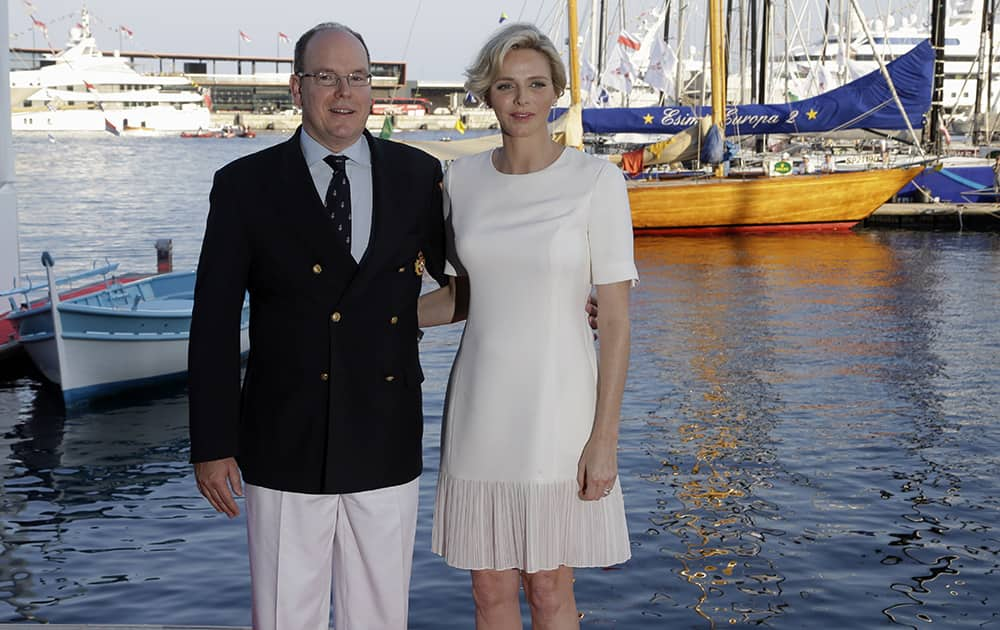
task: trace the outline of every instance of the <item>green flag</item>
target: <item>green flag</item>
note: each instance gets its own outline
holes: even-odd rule
[[[390,139],[393,131],[393,115],[388,113],[384,115],[383,125],[379,135],[380,139]]]

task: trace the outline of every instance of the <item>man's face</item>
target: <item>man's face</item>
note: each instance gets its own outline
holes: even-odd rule
[[[352,73],[368,74],[369,67],[364,48],[359,40],[348,32],[328,30],[317,33],[310,39],[303,56],[303,71],[310,74],[320,72],[333,73],[343,78],[336,87],[324,87],[318,84],[314,77],[300,77],[293,75],[290,80],[290,86],[295,104],[303,110],[303,128],[313,138],[332,151],[339,152],[353,144],[362,134],[371,108],[371,86],[355,87],[349,86],[346,77]]]

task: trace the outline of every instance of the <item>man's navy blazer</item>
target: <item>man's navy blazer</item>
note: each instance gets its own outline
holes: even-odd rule
[[[331,223],[308,170],[300,145],[301,126],[290,140],[228,164],[216,173],[198,269],[189,350],[189,378],[191,461],[199,462],[235,456],[246,482],[273,489],[305,493],[350,493],[401,484],[413,480],[421,471],[422,406],[416,307],[423,266],[443,285],[444,237],[440,162],[419,150],[364,134],[371,150],[373,187],[372,232],[366,253],[359,263],[335,240]],[[239,345],[241,307],[247,290],[250,298],[250,351],[242,384]]]

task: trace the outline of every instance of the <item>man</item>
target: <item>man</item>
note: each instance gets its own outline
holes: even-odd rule
[[[216,173],[198,272],[189,356],[191,454],[199,489],[215,509],[233,517],[240,513],[232,494],[242,495],[240,473],[245,484],[254,628],[304,630],[328,627],[332,572],[336,630],[405,629],[421,463],[422,420],[416,308],[424,267],[443,284],[444,243],[439,161],[415,149],[374,138],[364,130],[371,102],[369,53],[360,35],[342,25],[324,22],[304,34],[296,44],[291,93],[304,119],[291,140],[228,164]],[[251,350],[241,388],[238,336],[241,303],[247,290],[250,296]]]

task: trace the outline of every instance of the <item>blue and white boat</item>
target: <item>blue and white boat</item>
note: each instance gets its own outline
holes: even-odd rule
[[[16,333],[16,326],[9,318],[12,313],[46,307],[48,303],[48,297],[42,298],[43,292],[47,297],[48,283],[34,284],[27,276],[24,284],[5,291],[0,291],[0,300],[6,299],[10,311],[4,311],[5,306],[0,303],[0,366],[9,359],[20,354],[22,348]],[[116,262],[56,280],[61,298],[66,299],[102,289],[115,281],[114,271],[119,267]],[[145,276],[129,276],[132,281]],[[77,284],[86,280],[85,284]]]
[[[49,306],[9,315],[17,326],[19,340],[34,363],[46,378],[60,386],[67,405],[181,376],[187,371],[187,353],[195,283],[195,271],[166,273],[123,284],[114,284],[100,291],[61,301],[57,292],[50,291]],[[241,353],[249,350],[249,304],[245,300],[241,322]],[[52,286],[52,260],[47,252],[41,257]]]

